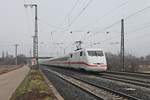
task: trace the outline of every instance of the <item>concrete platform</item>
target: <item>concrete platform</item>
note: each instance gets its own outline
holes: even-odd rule
[[[4,74],[0,75],[0,100],[9,100],[11,96],[15,91],[16,89],[24,79],[27,74],[28,74],[29,70],[30,70],[28,66],[24,66],[20,68],[9,72]]]

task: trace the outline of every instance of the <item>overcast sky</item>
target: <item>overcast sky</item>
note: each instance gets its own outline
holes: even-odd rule
[[[0,56],[2,51],[7,51],[11,54],[14,54],[14,44],[19,44],[18,53],[27,54],[25,55],[29,56],[32,49],[32,37],[34,34],[34,8],[29,8],[31,7],[25,8],[24,5],[26,3],[36,3],[38,6],[38,13],[39,35],[39,56],[51,56],[62,55],[64,52],[64,48],[68,53],[74,48],[73,42],[77,40],[83,40],[83,47],[88,48],[92,47],[93,48],[102,48],[105,52],[109,52],[118,53],[120,50],[120,27],[121,29],[120,20],[125,17],[125,47],[126,53],[128,53],[139,56],[144,56],[150,53],[150,8],[150,0],[3,0],[0,4],[0,49]],[[138,13],[134,13],[143,9],[144,10]],[[64,43],[62,44],[56,45],[56,43]],[[110,32],[107,35],[106,32]],[[131,15],[131,17],[127,17]],[[69,32],[72,31],[72,33]]]

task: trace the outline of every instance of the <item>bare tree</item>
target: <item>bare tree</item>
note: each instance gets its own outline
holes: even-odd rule
[[[112,54],[111,52],[107,52],[106,55],[106,57],[108,65],[108,70],[113,71],[121,71],[122,68],[120,56],[119,54]],[[129,55],[125,55],[125,71],[135,72],[138,71],[139,67],[139,60],[140,62],[139,58],[136,57],[131,55],[132,54],[127,54]]]

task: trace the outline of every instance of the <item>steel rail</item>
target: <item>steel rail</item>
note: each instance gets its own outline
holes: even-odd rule
[[[123,75],[135,77],[138,77],[150,79],[150,73],[146,73],[132,72],[123,72],[111,71],[107,71],[103,73],[113,74],[118,75],[116,74],[121,75]]]
[[[118,100],[123,100],[123,98],[126,100],[141,100],[137,98],[124,93],[113,90],[112,89],[97,85],[88,81],[86,81],[84,80],[70,75],[70,76],[63,75],[59,73],[60,74],[55,74],[58,73],[58,72],[53,71],[49,69],[45,69],[48,71],[53,73],[62,79],[72,84],[73,85],[74,85],[79,88],[91,94],[97,98],[102,99],[102,98],[96,95],[95,94],[88,91],[82,88],[83,87],[75,84],[73,83],[75,82],[70,82],[68,79],[72,78],[76,80],[77,81],[83,82],[85,84],[90,84],[88,85],[93,86],[97,88],[101,89],[106,92],[107,90],[107,93],[112,94],[112,96],[117,96],[118,98],[122,98]],[[63,76],[67,77],[65,78],[61,76]]]
[[[134,73],[134,75],[126,75],[122,74],[124,75],[121,74],[121,76],[118,72],[117,74],[113,73],[114,74],[110,73],[102,73],[99,75],[95,75],[102,78],[106,78],[112,80],[118,81],[131,84],[144,87],[150,88],[150,78],[145,78],[144,76],[142,77],[136,77]]]

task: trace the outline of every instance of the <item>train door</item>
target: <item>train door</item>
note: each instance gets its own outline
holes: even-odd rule
[[[79,67],[81,70],[84,66],[84,52],[82,50],[79,55],[79,63],[80,61]]]
[[[73,62],[73,67],[77,69],[80,67],[80,52],[75,52],[73,55],[73,59],[74,57]]]
[[[74,55],[71,53],[70,56],[68,66],[70,68],[74,67],[72,65]]]
[[[76,66],[75,66],[78,70],[80,67],[80,52],[77,52],[76,55]]]
[[[78,68],[79,63],[78,65],[79,59],[79,57],[77,52],[76,52],[70,55],[70,67],[74,68]]]

